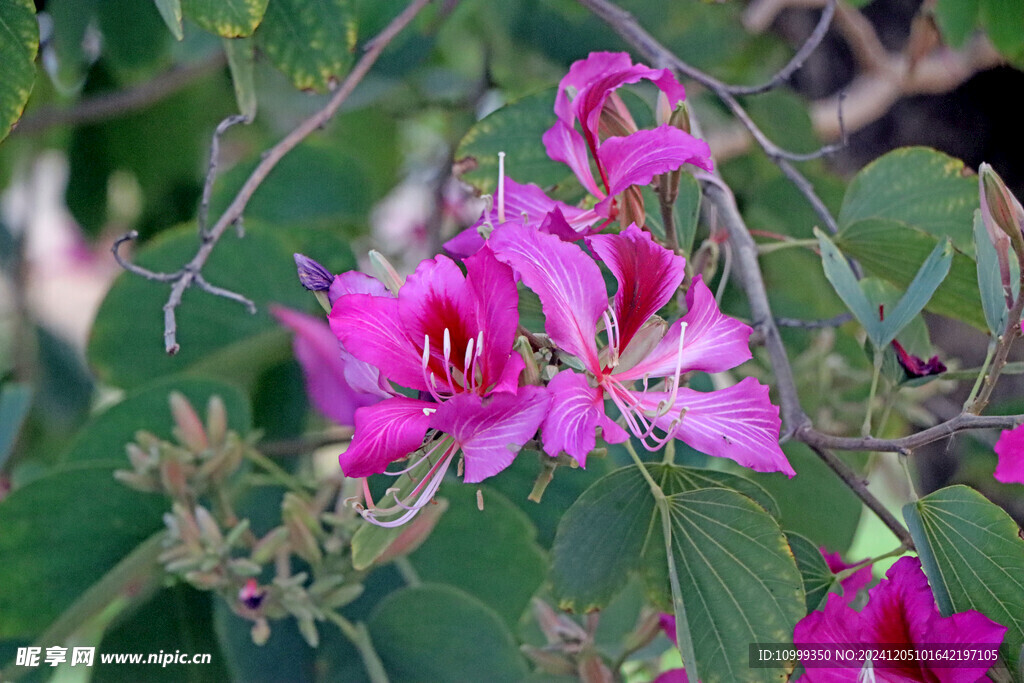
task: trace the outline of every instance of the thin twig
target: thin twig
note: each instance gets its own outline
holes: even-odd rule
[[[126,242],[137,240],[139,235],[137,231],[133,230],[116,239],[111,247],[111,251],[117,263],[124,269],[131,273],[151,281],[164,282],[172,282],[181,277],[182,271],[180,270],[173,273],[159,273],[137,265],[125,259],[119,252],[121,245]]]
[[[231,127],[239,123],[250,123],[250,119],[246,115],[239,114],[229,116],[222,120],[215,130],[211,140],[208,166],[198,213],[198,225],[201,238],[207,235],[206,229],[210,202],[211,201],[213,184],[217,176],[217,167],[219,160],[220,137]]]
[[[728,89],[731,94],[738,95],[751,95],[763,93],[774,89],[789,80],[795,72],[799,70],[810,56],[817,48],[827,33],[836,9],[836,0],[827,0],[818,23],[812,32],[788,63],[766,82],[756,86],[729,86]]]
[[[138,86],[123,90],[94,96],[80,101],[70,108],[47,107],[28,114],[18,124],[12,134],[36,134],[60,125],[77,126],[118,117],[145,108],[178,92],[200,78],[222,68],[226,62],[224,52],[220,51],[205,60],[184,66],[174,68]]]
[[[163,308],[165,321],[165,348],[168,354],[175,354],[178,350],[175,310],[180,304],[185,291],[194,283],[213,293],[250,305],[249,300],[239,294],[198,282],[201,271],[219,240],[227,229],[238,223],[251,197],[281,159],[308,136],[331,120],[337,111],[367,74],[384,49],[415,17],[432,0],[414,0],[379,34],[370,40],[364,53],[324,107],[306,119],[266,152],[227,208],[217,221],[204,235],[194,257],[180,270],[180,276],[174,279],[168,299]]]
[[[811,446],[848,451],[863,451],[888,452],[906,454],[921,446],[946,438],[963,431],[986,429],[1010,429],[1024,422],[1024,414],[1004,416],[981,416],[962,412],[951,419],[929,428],[900,438],[890,439],[880,439],[873,437],[844,437],[825,434],[808,426],[796,433],[793,438]]]
[[[696,81],[710,90],[724,103],[747,130],[766,154],[794,184],[808,201],[828,231],[833,234],[838,233],[838,225],[824,203],[817,195],[810,182],[788,162],[791,157],[800,155],[783,149],[770,140],[760,129],[730,91],[730,86],[685,62],[666,48],[638,24],[631,14],[623,10],[608,0],[577,0],[608,24],[628,43],[638,50],[644,57],[655,64],[667,66]]]
[[[851,468],[828,449],[812,444],[808,444],[811,448],[858,497],[894,534],[905,548],[914,549],[913,539],[907,529],[868,489],[866,482]]]

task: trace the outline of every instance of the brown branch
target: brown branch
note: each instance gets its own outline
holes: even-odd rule
[[[252,195],[280,160],[308,136],[328,123],[369,71],[384,49],[415,17],[432,0],[413,0],[383,31],[368,42],[363,54],[324,107],[303,121],[293,130],[263,154],[260,161],[217,222],[204,233],[195,256],[183,267],[178,278],[173,281],[170,294],[163,308],[165,316],[165,349],[169,355],[178,351],[175,311],[180,304],[184,293],[191,285],[196,284],[213,293],[251,305],[248,299],[239,294],[205,284],[200,275],[202,269],[219,240],[227,229],[239,221]]]
[[[180,91],[198,79],[222,68],[226,60],[223,52],[219,52],[204,60],[188,65],[176,67],[136,87],[86,98],[69,108],[46,107],[27,114],[17,125],[13,132],[19,134],[38,134],[56,126],[77,126],[118,117],[150,106]]]
[[[904,437],[892,439],[879,439],[872,437],[845,437],[829,435],[818,431],[808,425],[794,434],[795,439],[814,447],[851,451],[889,452],[907,454],[917,448],[946,438],[963,431],[983,429],[1010,429],[1024,422],[1024,414],[1005,416],[980,416],[968,413],[961,413],[946,421],[924,430]]]

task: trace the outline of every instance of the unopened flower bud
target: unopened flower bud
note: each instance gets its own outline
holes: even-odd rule
[[[397,296],[399,290],[404,283],[404,280],[390,262],[379,252],[375,250],[370,250],[368,256],[372,270],[376,278],[381,281],[388,289],[393,294]]]
[[[218,395],[214,395],[209,398],[207,409],[207,433],[210,444],[213,448],[218,448],[223,445],[227,430],[227,419],[226,408],[223,399]]]
[[[552,607],[542,600],[536,598],[531,602],[534,616],[549,645],[565,644],[566,643],[581,644],[587,640],[588,636],[585,630],[573,620],[567,616],[556,612]]]
[[[200,537],[207,547],[216,547],[223,544],[224,539],[218,524],[209,511],[204,506],[196,506],[194,512],[196,522],[200,530]]]
[[[578,663],[577,674],[581,683],[614,683],[614,677],[610,669],[604,662],[598,654],[592,654],[582,658]]]
[[[271,632],[268,622],[265,618],[260,618],[255,621],[251,630],[251,638],[253,643],[258,646],[264,646],[269,639]]]
[[[1016,198],[1009,190],[998,174],[986,163],[982,163],[979,169],[979,187],[981,198],[981,206],[985,225],[994,243],[997,239],[996,229],[1001,231],[1012,240],[1016,242],[1021,239],[1024,222],[1024,209]]]
[[[205,429],[199,417],[186,397],[178,391],[172,391],[169,396],[170,407],[175,424],[174,434],[182,444],[195,453],[199,453],[209,448],[209,443]]]
[[[524,386],[541,384],[540,370],[532,347],[526,337],[522,336],[518,336],[515,342],[514,349],[523,359],[525,365],[524,370],[520,378],[520,384]]]
[[[225,579],[217,573],[210,571],[193,571],[185,574],[184,579],[189,583],[195,587],[202,590],[209,590],[221,587],[225,583]]]
[[[239,602],[249,610],[257,610],[262,605],[267,593],[266,589],[261,588],[254,578],[249,578],[239,591],[238,596]]]
[[[311,648],[317,648],[319,641],[319,637],[313,618],[300,618],[297,623],[301,634],[304,639]]]
[[[627,635],[625,643],[627,648],[633,651],[641,649],[654,640],[654,639],[661,631],[661,619],[659,613],[649,609],[645,609],[638,619],[637,625],[631,633]]]
[[[333,283],[334,277],[329,271],[316,261],[299,253],[295,253],[294,258],[300,283],[303,287],[310,291],[316,292],[329,290],[332,283]]]
[[[252,551],[251,556],[251,560],[255,563],[262,565],[270,561],[277,554],[278,550],[284,546],[288,539],[288,531],[285,527],[280,526],[273,529],[257,542]]]
[[[166,458],[161,461],[159,470],[160,474],[160,479],[163,489],[173,497],[178,498],[184,498],[188,492],[188,485],[186,472],[184,463],[175,458]]]

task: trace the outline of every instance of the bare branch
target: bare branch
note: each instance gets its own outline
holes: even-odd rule
[[[172,273],[158,273],[137,265],[125,259],[119,252],[121,245],[126,242],[130,242],[136,240],[139,235],[137,231],[133,230],[116,239],[111,247],[111,251],[118,264],[124,269],[134,274],[151,281],[164,282],[173,282],[182,276],[182,270]]]
[[[309,117],[263,154],[260,161],[217,222],[203,234],[195,256],[173,277],[162,281],[172,282],[171,292],[163,308],[165,321],[165,348],[168,354],[175,354],[180,348],[176,338],[176,309],[181,303],[184,292],[194,284],[206,291],[241,303],[253,311],[254,303],[240,294],[211,285],[202,278],[201,271],[219,240],[228,228],[239,225],[244,211],[252,195],[280,160],[310,134],[324,126],[335,114],[370,70],[384,49],[415,17],[432,0],[414,0],[379,34],[369,41],[364,53],[324,107]],[[214,140],[231,124],[225,120],[218,127]],[[211,176],[216,170],[214,161],[211,165]],[[216,157],[215,142],[210,156]],[[207,187],[213,181],[208,176]]]
[[[140,85],[124,90],[94,96],[80,101],[71,108],[46,107],[26,115],[17,125],[13,133],[20,134],[38,134],[56,126],[66,125],[77,126],[118,117],[147,107],[178,92],[200,78],[222,68],[225,63],[224,52],[218,52],[205,60],[184,66],[174,68]]]
[[[840,437],[822,433],[808,426],[795,435],[796,439],[813,446],[838,450],[888,452],[906,454],[921,446],[938,441],[964,431],[984,429],[1010,429],[1024,422],[1024,414],[1005,416],[980,416],[969,413],[961,413],[951,419],[927,429],[904,437],[893,439],[879,439],[872,437]]]
[[[756,86],[729,86],[729,92],[735,95],[751,95],[763,93],[773,89],[785,83],[794,73],[800,69],[809,57],[817,48],[827,33],[836,9],[836,0],[827,0],[818,23],[812,32],[788,63],[766,82]]]
[[[781,327],[785,327],[805,329],[817,329],[838,327],[853,320],[854,316],[850,313],[843,313],[828,319],[818,320],[807,320],[779,317],[775,318],[776,324]]]
[[[219,160],[219,147],[220,137],[231,127],[239,123],[251,123],[250,119],[244,115],[239,114],[226,117],[216,128],[211,140],[209,161],[198,213],[198,225],[201,238],[207,235],[207,224],[209,205],[211,200],[213,184],[217,175],[217,167]]]

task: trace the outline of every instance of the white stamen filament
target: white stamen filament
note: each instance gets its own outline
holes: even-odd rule
[[[498,212],[498,220],[500,224],[505,222],[505,172],[504,168],[505,154],[503,151],[498,153],[498,196],[497,200]]]
[[[475,349],[475,339],[470,339],[467,345],[464,360],[464,374],[463,382],[466,389],[471,390],[473,389],[473,363],[475,359],[474,353]]]
[[[454,456],[458,451],[458,446],[448,439],[444,439],[416,464],[422,463],[424,459],[436,454],[439,450],[446,449],[446,451],[404,500],[399,500],[396,493],[395,505],[387,508],[377,508],[361,511],[361,516],[369,522],[382,527],[396,527],[405,523],[413,517],[434,498],[441,484]],[[397,513],[402,511],[398,518],[382,521],[379,517]]]

